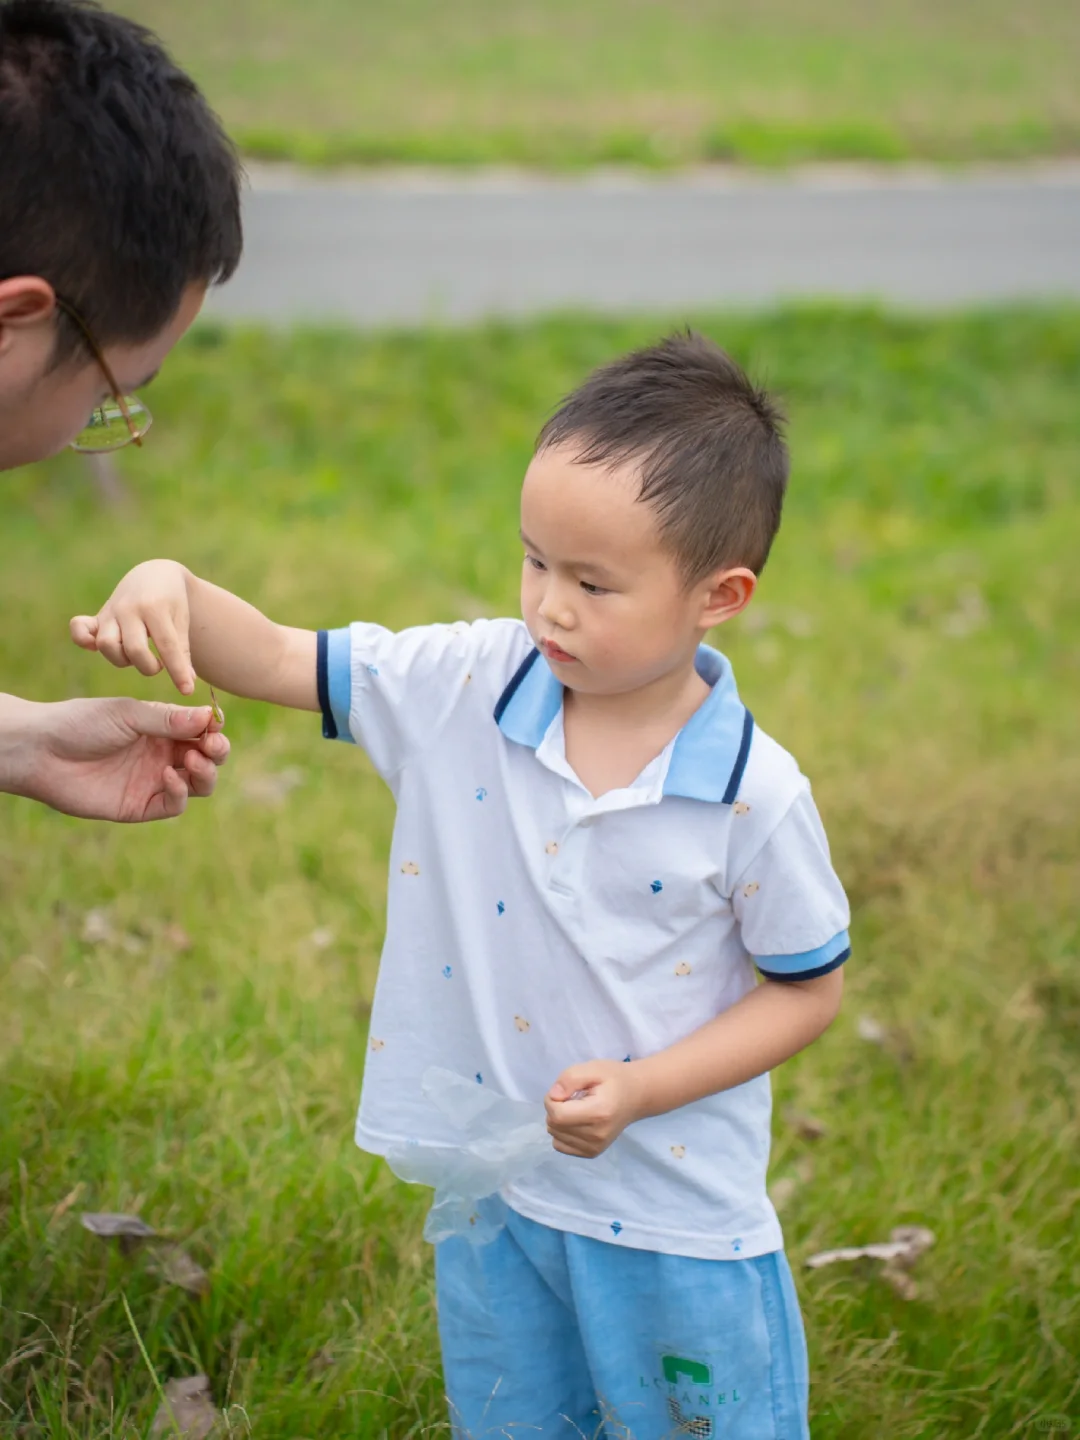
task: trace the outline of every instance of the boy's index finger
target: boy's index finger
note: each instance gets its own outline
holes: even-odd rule
[[[193,692],[196,678],[187,644],[179,635],[170,620],[166,620],[153,636],[154,645],[165,668],[180,694],[188,695]]]

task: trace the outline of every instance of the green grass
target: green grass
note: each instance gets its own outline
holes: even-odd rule
[[[1018,158],[1080,151],[1080,89],[1074,81],[1080,44],[1080,8],[1069,0],[944,4],[923,0],[817,0],[769,0],[750,6],[730,0],[515,0],[397,0],[391,5],[362,0],[184,0],[121,0],[117,7],[159,30],[203,86],[249,154],[315,163],[518,163],[550,167],[629,162],[657,167],[711,159],[773,165],[809,160]]]
[[[817,309],[700,322],[788,397],[795,462],[790,508],[758,602],[722,639],[760,724],[795,751],[811,776],[854,907],[854,950],[843,1013],[822,1041],[779,1071],[773,1177],[799,1179],[782,1213],[810,1333],[815,1440],[1026,1435],[1054,1414],[1077,1423],[1080,969],[1078,965],[1080,548],[1080,309],[924,320]],[[0,805],[0,1436],[128,1438],[144,1432],[158,1395],[124,1311],[125,1298],[159,1380],[205,1369],[237,1435],[317,1439],[444,1434],[429,1252],[419,1238],[425,1193],[401,1186],[350,1142],[383,919],[391,800],[357,752],[319,742],[317,720],[236,701],[226,705],[235,754],[216,798],[175,825],[123,829],[77,824],[15,799]],[[517,489],[533,435],[550,405],[594,363],[658,332],[660,324],[553,321],[523,327],[381,336],[194,333],[151,392],[157,423],[143,453],[123,456],[135,508],[102,512],[75,457],[5,477],[0,502],[4,683],[34,697],[167,689],[114,671],[66,644],[66,617],[98,605],[127,565],[154,554],[174,555],[294,624],[337,625],[359,615],[393,624],[515,610]],[[79,1229],[80,1210],[133,1210],[186,1243],[213,1277],[209,1299],[189,1298]],[[814,1249],[884,1238],[897,1223],[926,1223],[937,1233],[912,1302],[860,1272],[801,1268]],[[293,767],[299,785],[276,807],[257,800],[258,779]],[[786,1106],[818,1114],[829,1132],[812,1144],[783,1123]],[[107,906],[117,942],[84,943],[84,915]],[[858,1038],[861,1014],[887,1027],[883,1047]],[[186,954],[169,943],[170,924],[191,935]]]

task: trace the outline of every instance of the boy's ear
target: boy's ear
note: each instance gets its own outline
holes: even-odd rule
[[[732,569],[717,571],[703,582],[703,603],[700,624],[703,629],[711,628],[733,618],[746,608],[754,594],[758,583],[754,572],[744,567],[737,567]]]

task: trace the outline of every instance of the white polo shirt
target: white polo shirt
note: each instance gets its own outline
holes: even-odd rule
[[[849,911],[806,780],[786,752],[753,725],[724,656],[702,645],[696,664],[712,693],[669,745],[628,787],[593,798],[565,760],[561,686],[517,619],[418,627],[396,634],[369,622],[319,634],[318,683],[325,735],[362,745],[396,797],[386,932],[355,1139],[377,1155],[405,1144],[452,1146],[461,1139],[421,1090],[421,1076],[433,1065],[464,1074],[515,1099],[539,1102],[566,1066],[599,1058],[631,1060],[665,1049],[738,1001],[756,984],[754,968],[781,982],[824,974],[847,959]],[[782,1234],[765,1186],[770,1137],[770,1081],[763,1075],[731,1090],[629,1127],[615,1143],[614,1166],[561,1156],[507,1189],[506,1200],[524,1216],[553,1227],[634,1248],[705,1258],[748,1257],[781,1248]]]

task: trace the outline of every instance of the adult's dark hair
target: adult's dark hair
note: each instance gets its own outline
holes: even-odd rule
[[[640,498],[655,510],[662,538],[677,558],[689,584],[724,566],[743,565],[758,573],[763,567],[779,525],[789,469],[781,409],[767,393],[755,387],[732,357],[700,335],[688,331],[632,353],[598,369],[564,400],[537,437],[537,453],[552,446],[568,446],[579,463],[615,467],[631,464],[639,466]]]
[[[175,314],[188,284],[226,280],[239,263],[242,247],[238,155],[194,82],[175,65],[151,32],[86,0],[0,0],[0,279],[25,274],[43,277],[79,312],[100,344],[144,342],[159,332]],[[76,325],[61,319],[55,360],[71,356],[82,343]]]

